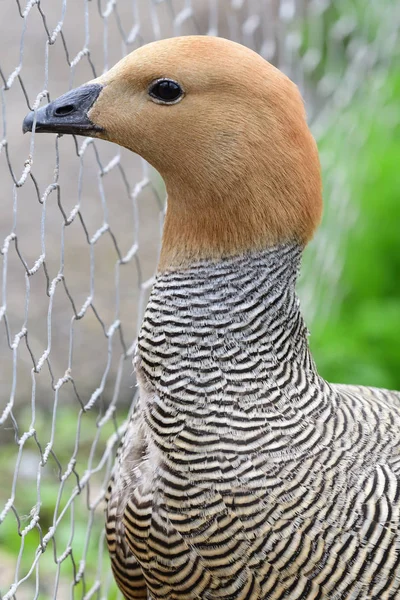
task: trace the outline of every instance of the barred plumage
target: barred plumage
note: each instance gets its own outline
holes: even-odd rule
[[[140,48],[95,81],[71,92],[25,117],[24,128],[99,136],[131,149],[153,164],[164,178],[169,195],[158,276],[150,298],[139,340],[135,367],[141,396],[122,443],[108,494],[107,537],[115,579],[128,600],[205,600],[400,600],[400,392],[328,384],[317,374],[294,288],[302,249],[312,236],[321,216],[321,180],[317,149],[306,122],[303,103],[296,87],[288,78],[249,49],[225,40],[212,37],[192,36],[160,41]],[[155,98],[158,79],[169,81],[173,96]]]
[[[186,599],[269,599],[387,599],[400,597],[400,503],[400,393],[359,387],[330,385],[319,377],[308,349],[307,334],[294,290],[300,251],[297,245],[287,245],[214,263],[204,262],[187,269],[160,274],[152,291],[139,340],[137,363],[141,401],[126,435],[114,477],[111,498],[119,503],[119,514],[125,530],[125,541],[140,567],[152,598]],[[113,561],[127,574],[117,549],[113,551]],[[115,531],[108,521],[108,540],[114,550]]]

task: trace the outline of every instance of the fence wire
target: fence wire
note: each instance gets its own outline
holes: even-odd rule
[[[158,175],[141,159],[110,144],[81,138],[53,136],[22,136],[21,123],[26,112],[105,71],[124,55],[151,40],[186,34],[220,35],[249,45],[288,74],[300,86],[317,141],[333,128],[348,132],[344,154],[337,156],[322,148],[321,161],[325,176],[326,222],[307,254],[301,288],[304,309],[311,325],[316,313],[328,316],[340,297],[340,275],[346,251],[346,241],[359,209],[351,202],[346,157],[364,144],[365,130],[346,120],[346,110],[372,71],[378,75],[365,100],[371,111],[378,110],[376,90],[383,86],[399,38],[400,4],[384,0],[366,5],[357,0],[73,0],[0,0],[0,74],[1,98],[0,161],[0,260],[2,264],[0,311],[0,447],[1,457],[0,516],[0,596],[2,600],[120,598],[111,576],[104,541],[104,496],[117,445],[135,395],[131,362],[136,336],[156,266],[164,208],[164,187]]]

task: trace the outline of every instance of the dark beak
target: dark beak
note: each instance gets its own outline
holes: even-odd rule
[[[99,84],[88,84],[72,90],[56,99],[45,106],[40,108],[36,112],[36,132],[62,133],[89,136],[94,133],[103,131],[103,128],[91,122],[87,114],[102,90],[103,86]],[[32,131],[35,116],[35,112],[31,111],[25,118],[23,122],[23,132]]]

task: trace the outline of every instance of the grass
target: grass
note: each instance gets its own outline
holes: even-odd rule
[[[77,411],[70,407],[59,407],[57,414],[57,432],[54,442],[54,452],[50,453],[44,467],[39,466],[45,447],[40,448],[34,438],[28,439],[24,445],[17,481],[14,506],[17,514],[9,510],[0,528],[0,589],[4,594],[13,581],[17,556],[20,560],[17,580],[25,577],[30,570],[43,537],[50,533],[57,519],[55,534],[51,536],[46,548],[40,558],[40,585],[38,599],[53,598],[57,587],[57,598],[83,598],[97,581],[102,580],[107,572],[109,561],[104,542],[104,502],[98,502],[108,479],[107,465],[91,476],[88,485],[70,501],[76,493],[78,480],[83,477],[87,469],[95,470],[101,459],[107,441],[115,431],[115,422],[109,421],[99,428],[99,415],[94,412],[83,413],[81,425],[78,432]],[[4,507],[10,492],[15,471],[18,448],[14,441],[2,446],[1,451],[3,466],[0,494],[0,507]],[[49,416],[42,410],[38,412],[35,426],[39,443],[47,439]],[[34,597],[36,570],[19,589],[17,597],[30,599]],[[21,431],[28,431],[30,421],[30,411],[21,411],[18,420]],[[40,517],[40,530],[36,527],[28,530],[36,509]],[[75,454],[75,466],[69,475],[68,468],[78,439],[78,450]],[[116,587],[111,587],[106,598],[113,600],[117,597]],[[41,477],[39,491],[36,484],[38,471]],[[81,570],[84,576],[76,576]],[[93,443],[97,436],[97,444]]]
[[[352,122],[355,130],[362,132],[364,139],[358,152],[352,154],[346,150],[346,135],[352,135],[335,125],[335,129],[327,131],[321,143],[321,149],[329,148],[330,152],[347,161],[347,169],[350,174],[351,194],[352,203],[358,208],[358,215],[347,244],[344,267],[340,284],[343,296],[338,309],[333,311],[328,322],[319,323],[317,317],[311,337],[311,347],[322,375],[330,381],[362,384],[400,390],[400,236],[399,232],[400,214],[399,191],[400,187],[400,121],[398,114],[400,99],[400,77],[397,69],[393,68],[388,76],[367,79],[351,106],[346,109],[348,118],[345,122]]]

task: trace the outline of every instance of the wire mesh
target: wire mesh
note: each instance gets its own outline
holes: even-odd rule
[[[21,136],[21,122],[27,111],[102,73],[125,54],[154,39],[197,33],[227,37],[252,47],[294,79],[302,90],[314,133],[319,140],[329,128],[341,126],[348,129],[347,152],[357,152],[366,135],[353,123],[346,123],[346,109],[371,71],[379,72],[382,86],[398,40],[400,8],[395,2],[371,3],[366,11],[357,0],[61,0],[1,0],[0,5],[0,74],[1,96],[0,179],[0,259],[2,264],[0,314],[0,437],[2,464],[0,499],[0,597],[4,599],[120,598],[111,577],[104,542],[104,495],[118,442],[135,395],[131,362],[137,331],[154,275],[164,211],[164,189],[159,176],[141,159],[105,142],[56,136]],[[316,313],[329,316],[332,304],[340,299],[340,274],[346,250],[346,238],[358,213],[352,203],[345,157],[322,151],[321,160],[325,175],[326,221],[307,254],[301,288],[304,309],[311,325]],[[374,89],[364,101],[377,110]]]

